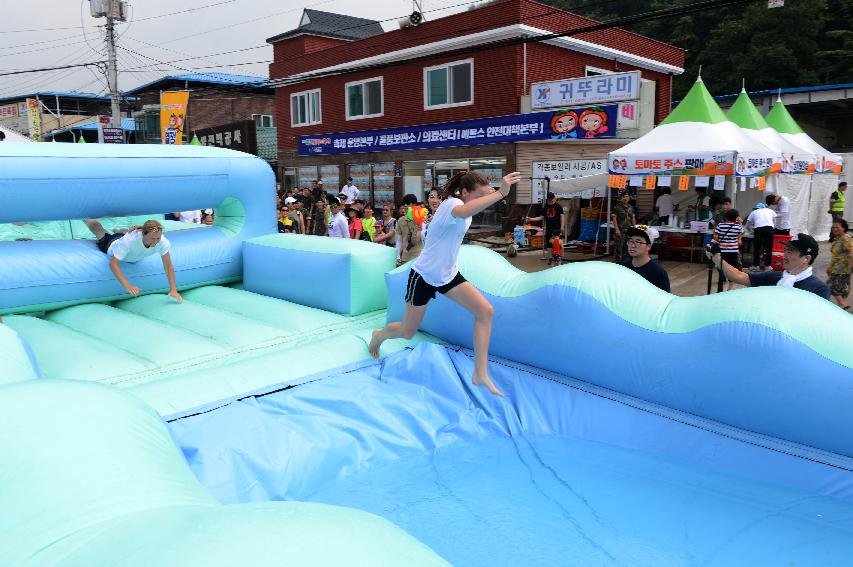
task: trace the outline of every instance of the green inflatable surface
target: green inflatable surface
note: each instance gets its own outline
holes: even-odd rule
[[[219,504],[199,485],[157,413],[134,396],[111,387],[78,382],[32,381],[0,387],[0,410],[4,425],[0,430],[0,445],[4,451],[0,478],[0,566],[73,567],[124,566],[131,567],[203,566],[207,567],[264,566],[443,566],[450,565],[425,546],[385,519],[358,510],[318,504],[279,502],[225,506]]]

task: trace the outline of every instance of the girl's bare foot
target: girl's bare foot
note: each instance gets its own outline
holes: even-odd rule
[[[482,374],[482,375],[475,373],[472,378],[472,383],[477,386],[485,385],[492,394],[500,397],[504,397],[504,394],[499,390],[491,379],[487,374]]]
[[[381,345],[384,340],[381,335],[383,331],[377,330],[373,331],[371,340],[368,347],[369,352],[372,357],[377,359],[380,357],[379,350]]]

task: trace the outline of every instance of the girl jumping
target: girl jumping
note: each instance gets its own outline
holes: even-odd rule
[[[522,178],[519,172],[505,175],[500,191],[492,189],[487,179],[477,172],[468,171],[455,174],[441,191],[441,202],[429,223],[422,252],[415,261],[410,272],[405,300],[406,308],[403,321],[391,323],[381,330],[374,331],[369,347],[370,354],[378,359],[381,344],[387,339],[400,338],[410,339],[417,331],[424,316],[429,300],[435,298],[436,290],[459,304],[474,315],[474,351],[475,365],[472,382],[475,386],[485,385],[492,394],[504,396],[489,377],[487,364],[488,348],[490,340],[493,308],[483,295],[458,272],[457,257],[465,234],[470,226],[472,216],[508,196],[512,186]]]

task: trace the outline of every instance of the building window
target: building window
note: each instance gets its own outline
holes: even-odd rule
[[[320,89],[313,90],[290,94],[291,104],[291,126],[303,126],[321,123],[321,112]]]
[[[345,85],[346,93],[346,116],[347,120],[358,119],[382,116],[384,104],[383,83],[383,77],[378,77],[355,82],[350,82]]]
[[[255,123],[256,127],[260,127],[264,128],[269,127],[273,127],[273,116],[269,115],[257,114],[252,114],[252,119]]]
[[[425,109],[433,109],[467,105],[473,104],[473,59],[424,68],[424,90]]]
[[[585,76],[587,77],[598,76],[608,74],[612,74],[615,72],[599,68],[589,66],[585,66]]]

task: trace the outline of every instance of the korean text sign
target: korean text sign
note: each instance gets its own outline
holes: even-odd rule
[[[299,155],[324,155],[465,146],[534,140],[612,138],[616,135],[617,104],[586,108],[576,108],[502,116],[490,118],[391,129],[299,136]]]
[[[531,108],[536,109],[595,104],[618,101],[639,99],[640,71],[619,73],[546,82],[532,84],[530,92],[531,102]]]

